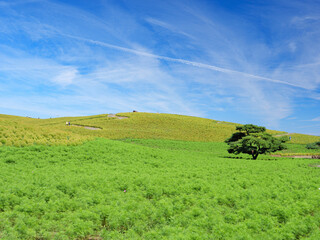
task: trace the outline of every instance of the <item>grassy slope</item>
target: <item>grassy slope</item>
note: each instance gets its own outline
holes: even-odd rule
[[[70,117],[47,119],[36,119],[4,115],[0,115],[0,145],[7,145],[22,146],[35,144],[54,145],[72,145],[80,143],[87,140],[91,140],[97,137],[102,137],[112,139],[137,138],[144,139],[162,139],[211,142],[211,141],[222,142],[234,132],[237,124],[233,123],[223,122],[202,118],[178,115],[168,114],[136,113],[122,113],[118,115],[129,117],[125,119],[108,118],[106,114],[93,116],[81,117]],[[293,134],[291,142],[296,143],[308,143],[320,140],[320,137],[298,134]],[[69,121],[73,124],[99,127],[103,129],[94,131],[74,126],[66,126],[65,121]],[[268,130],[273,134],[278,134],[282,132]]]
[[[320,150],[318,149],[307,149],[305,144],[304,144],[286,143],[287,149],[273,153],[274,154],[278,154],[283,156],[300,155],[306,156],[307,155],[320,155]]]
[[[222,141],[234,132],[236,124],[179,115],[139,113],[121,113],[129,119],[109,118],[105,115],[48,119],[34,119],[4,115],[0,115],[0,141],[6,145],[24,146],[35,143],[45,145],[76,145],[84,141],[101,137],[122,140],[118,141],[99,139],[76,146],[32,146],[21,148],[2,146],[0,152],[0,239],[6,239],[213,239],[257,239],[319,239],[320,212],[319,185],[319,168],[308,167],[316,160],[298,159],[278,159],[268,156],[260,156],[258,161],[244,161],[251,156],[241,154],[239,159],[230,158]],[[304,143],[317,141],[317,137],[304,135],[292,135],[292,141]],[[99,127],[103,130],[92,131],[79,127],[65,125],[66,120],[76,124]],[[304,146],[297,144],[290,144],[289,151],[302,151]],[[176,141],[172,139],[188,140],[190,141]],[[275,131],[269,131],[274,134],[280,134]],[[141,138],[133,140],[129,138]]]
[[[48,122],[51,122],[51,119],[45,120],[22,117],[4,115],[0,115],[0,145],[13,146],[23,146],[36,144],[45,145],[71,145],[78,144],[90,139],[90,137],[76,133],[71,134],[66,131],[63,127],[62,122],[66,120],[62,118],[57,121],[61,122],[61,126],[57,127],[53,127],[45,124]]]
[[[256,161],[224,158],[226,154],[226,144],[214,142],[190,142],[166,140],[125,140],[125,142],[100,139],[77,146],[32,146],[23,148],[5,147],[0,148],[0,239],[265,239],[320,239],[320,220],[319,169],[307,166],[314,161],[305,159],[281,159],[269,161],[263,160],[266,156]]]

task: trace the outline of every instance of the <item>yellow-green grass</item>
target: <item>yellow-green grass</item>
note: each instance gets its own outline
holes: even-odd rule
[[[303,144],[311,143],[315,142],[320,141],[320,137],[318,136],[308,135],[302,134],[294,133],[287,136],[291,136],[291,138],[290,142],[293,143],[305,143]]]
[[[102,128],[102,131],[92,131],[91,134],[101,137],[105,137],[113,139],[133,138],[148,139],[165,139],[176,140],[199,141],[223,141],[235,131],[235,123],[218,122],[213,120],[202,118],[169,114],[136,113],[123,113],[118,115],[128,117],[127,119],[111,119],[106,117],[90,119],[81,119],[74,121],[74,124],[93,126]],[[78,127],[72,131],[79,131]]]
[[[203,118],[171,114],[138,113],[120,113],[116,115],[119,116],[128,117],[125,119],[118,119],[105,117],[105,116],[88,119],[84,118],[80,119],[75,119],[74,124],[97,127],[102,128],[102,131],[97,131],[92,134],[102,137],[107,137],[113,139],[133,138],[148,139],[158,139],[181,140],[191,141],[216,142],[222,142],[233,133],[235,132],[235,127],[240,124],[214,120]],[[268,130],[269,133],[274,134],[284,133],[278,131]]]
[[[23,146],[36,144],[43,145],[74,145],[82,143],[86,140],[93,139],[88,136],[82,135],[75,133],[71,134],[63,129],[63,127],[59,128],[55,128],[51,126],[42,126],[42,120],[23,117],[12,116],[4,115],[0,115],[0,145],[13,146]]]
[[[120,113],[116,116],[123,116],[128,118],[123,119],[119,119],[115,117],[108,117],[108,114],[79,117],[69,117],[46,119],[38,119],[5,115],[0,115],[0,145],[5,145],[22,146],[35,144],[50,145],[74,145],[99,137],[111,139],[125,139],[129,138],[140,139],[160,139],[209,142],[222,142],[235,132],[235,127],[240,124],[195,117],[171,114],[141,113]],[[291,142],[304,144],[312,142],[319,141],[320,137],[298,134],[292,134]],[[91,130],[81,127],[75,125],[97,127],[101,130]],[[285,134],[283,132],[268,130],[269,133],[276,135]],[[71,127],[65,124],[70,121]]]

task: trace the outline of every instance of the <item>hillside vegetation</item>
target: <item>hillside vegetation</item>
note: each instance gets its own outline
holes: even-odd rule
[[[82,117],[69,117],[46,119],[38,119],[5,115],[0,115],[0,145],[13,146],[23,146],[36,144],[47,145],[74,145],[100,137],[111,139],[123,139],[127,138],[144,139],[161,139],[210,142],[221,142],[235,132],[235,126],[240,124],[219,121],[196,117],[168,114],[142,113],[121,113],[117,116],[123,116],[128,118],[120,119],[113,117],[108,117],[108,114]],[[300,134],[291,134],[292,139],[291,143],[302,143],[304,144],[319,141],[320,137]],[[86,126],[97,127],[101,130],[89,130],[80,126]],[[283,132],[268,130],[268,132],[277,135],[286,134]],[[71,122],[72,126],[66,126],[66,121]]]
[[[65,131],[64,126],[55,127],[47,126],[44,124],[47,120],[34,119],[30,118],[13,116],[5,115],[0,115],[0,145],[13,146],[17,146],[17,147],[37,144],[40,145],[74,145],[82,143],[86,140],[93,139],[88,136],[75,133],[70,134],[68,131]],[[59,121],[62,122],[62,119]]]
[[[147,140],[143,139],[118,141],[103,139],[97,139],[78,146],[30,146],[22,148],[2,146],[0,153],[0,239],[174,239],[304,239],[320,239],[320,213],[319,168],[308,167],[315,161],[310,159],[278,159],[265,155],[255,161],[246,161],[242,159],[231,159],[226,151],[227,145],[221,142],[193,142],[166,140]],[[248,155],[241,157],[249,159]]]
[[[237,124],[201,118],[168,114],[134,113],[121,113],[122,119],[107,114],[83,117],[71,117],[47,119],[37,119],[4,115],[0,116],[0,239],[185,239],[320,239],[320,218],[319,163],[314,159],[277,158],[269,155],[264,155],[252,162],[247,154],[232,155],[227,153],[227,144],[223,141],[234,132]],[[302,143],[319,141],[318,137],[291,133],[292,143],[288,143],[288,149],[280,154],[290,154],[297,151],[315,155],[315,149],[307,149]],[[286,133],[268,130],[268,132],[277,136],[286,135]],[[65,125],[70,121],[71,125]],[[95,127],[90,129],[84,127]]]

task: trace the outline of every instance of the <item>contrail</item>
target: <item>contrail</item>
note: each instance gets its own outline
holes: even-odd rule
[[[70,38],[76,39],[82,41],[101,46],[126,52],[157,59],[180,63],[197,67],[205,69],[207,69],[224,73],[234,74],[238,74],[246,77],[267,81],[282,84],[291,86],[299,88],[307,89],[305,87],[284,81],[273,79],[255,75],[229,69],[223,68],[216,66],[197,62],[185,60],[183,59],[174,58],[158,55],[153,54],[128,48],[122,47],[115,45],[99,41],[84,38],[71,35],[67,34],[64,34],[60,33],[60,34]]]

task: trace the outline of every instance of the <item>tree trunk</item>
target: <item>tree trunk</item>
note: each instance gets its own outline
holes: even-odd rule
[[[258,152],[256,153],[252,152],[253,161],[254,160],[256,160],[259,154]]]

